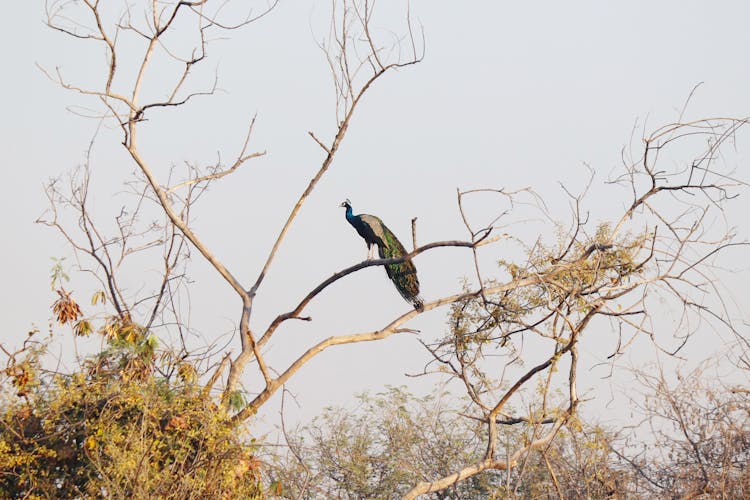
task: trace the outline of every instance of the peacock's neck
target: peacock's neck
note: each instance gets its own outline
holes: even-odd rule
[[[347,206],[345,216],[347,220],[351,221],[353,218],[353,212],[351,206]]]

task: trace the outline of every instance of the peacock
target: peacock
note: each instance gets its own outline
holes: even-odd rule
[[[373,259],[376,246],[380,258],[387,259],[402,257],[407,253],[400,241],[385,225],[379,217],[366,214],[353,215],[351,202],[347,199],[340,206],[346,208],[346,219],[366,242],[368,249],[368,259]],[[409,259],[400,263],[385,265],[387,275],[403,298],[419,311],[423,311],[424,307],[423,301],[419,294],[419,283],[413,262]]]

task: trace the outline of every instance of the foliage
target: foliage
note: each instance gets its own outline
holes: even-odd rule
[[[514,470],[510,488],[503,493],[520,498],[616,498],[621,495],[628,480],[628,474],[611,448],[611,444],[616,440],[617,435],[613,430],[579,422],[568,426],[547,448],[530,456],[527,462],[521,467]]]
[[[3,390],[0,409],[0,496],[34,498],[108,497],[165,498],[261,498],[259,464],[240,427],[231,422],[225,409],[216,405],[198,382],[196,367],[188,361],[176,359],[167,352],[157,353],[155,338],[122,318],[109,320],[100,331],[107,341],[105,350],[85,360],[77,371],[67,374],[45,371],[42,363],[46,343],[32,340],[36,334],[31,335],[22,349],[10,356],[3,378],[11,381],[13,390]],[[69,294],[63,294],[68,308],[54,308],[59,320],[68,319],[67,310],[80,310]]]
[[[419,480],[430,480],[448,475],[464,464],[479,460],[484,452],[481,423],[461,415],[462,411],[447,406],[448,401],[456,401],[449,393],[438,393],[422,398],[414,397],[402,388],[389,388],[387,392],[371,396],[366,394],[359,396],[360,404],[356,409],[329,408],[310,424],[288,435],[289,451],[269,462],[269,477],[283,486],[280,498],[400,498]],[[619,491],[626,483],[627,472],[609,446],[615,439],[615,433],[600,427],[571,422],[548,448],[529,454],[518,467],[508,470],[486,470],[446,489],[428,494],[421,498],[448,499],[481,498],[550,498],[562,493],[565,498],[605,498]],[[507,449],[514,450],[532,437],[533,425],[519,422],[502,426],[501,441]]]
[[[722,382],[721,377],[708,377],[705,364],[686,375],[677,374],[677,380],[670,382],[663,372],[650,373],[638,372],[637,377],[638,384],[647,389],[644,397],[633,401],[633,405],[643,417],[643,423],[618,448],[618,453],[631,469],[632,479],[628,485],[628,494],[688,498],[706,494],[714,498],[747,498],[750,494],[750,392],[747,387]],[[747,367],[733,374],[747,376]],[[648,434],[649,440],[638,439],[644,434]]]
[[[639,387],[646,389],[643,407],[645,429],[616,429],[571,418],[547,447],[528,453],[512,470],[487,470],[445,489],[419,498],[520,498],[692,498],[703,495],[713,498],[744,498],[750,490],[748,463],[750,456],[750,391],[737,387],[721,392],[697,372],[670,389],[660,377],[641,378]],[[455,400],[443,393],[418,399],[401,388],[391,388],[383,394],[360,396],[360,405],[356,409],[329,408],[310,424],[287,435],[288,451],[267,461],[270,468],[268,475],[280,489],[275,492],[282,498],[401,498],[411,483],[443,477],[463,464],[478,460],[484,452],[480,425],[446,404]],[[511,451],[527,442],[534,425],[523,422],[505,422],[500,442]]]
[[[359,405],[353,410],[329,407],[308,425],[288,435],[289,452],[269,461],[269,476],[283,486],[280,496],[286,498],[399,498],[418,480],[448,474],[467,461],[475,460],[484,451],[478,423],[467,419],[445,408],[449,394],[438,394],[418,399],[403,388],[389,387],[386,392],[373,395],[359,394]],[[475,477],[436,494],[432,498],[484,498],[500,480],[496,473]]]

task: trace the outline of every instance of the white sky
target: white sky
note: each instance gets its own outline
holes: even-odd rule
[[[253,325],[261,329],[278,313],[291,309],[306,292],[331,274],[364,258],[365,245],[344,219],[339,203],[348,196],[356,211],[379,215],[403,240],[409,240],[409,219],[418,216],[420,242],[466,238],[455,206],[455,188],[533,186],[565,221],[568,207],[557,181],[574,188],[584,184],[587,163],[598,172],[594,189],[616,168],[636,122],[650,129],[676,119],[688,93],[702,82],[688,110],[688,117],[750,115],[750,4],[746,0],[714,2],[676,0],[655,2],[412,2],[412,12],[426,30],[426,58],[421,64],[387,76],[368,95],[356,115],[340,154],[297,220],[257,300]],[[196,209],[196,232],[247,286],[253,281],[291,206],[321,163],[321,151],[306,134],[309,129],[327,141],[333,130],[333,94],[327,67],[312,33],[324,34],[327,2],[283,1],[267,18],[210,46],[209,61],[196,82],[209,82],[216,67],[223,93],[196,101],[181,111],[156,113],[141,135],[149,159],[163,175],[169,165],[189,161],[213,162],[218,150],[230,157],[240,145],[248,118],[258,112],[253,147],[270,153],[214,187]],[[50,257],[72,256],[58,234],[33,222],[46,206],[42,183],[79,165],[97,123],[66,112],[66,105],[95,105],[53,85],[34,64],[60,69],[74,80],[86,82],[100,74],[101,53],[44,28],[41,2],[14,2],[1,35],[4,51],[0,142],[5,168],[4,195],[0,200],[4,244],[0,246],[5,286],[0,287],[4,323],[0,343],[19,344],[32,323],[45,330],[54,298],[49,288]],[[387,384],[409,384],[424,393],[437,379],[414,381],[403,374],[419,372],[428,357],[407,334],[381,342],[335,348],[305,366],[291,386],[309,415],[325,405],[347,402],[354,392]],[[379,269],[371,269],[341,281],[310,307],[313,323],[287,325],[268,349],[271,363],[291,358],[320,338],[375,329],[408,308]],[[210,341],[236,326],[240,306],[229,287],[196,258],[192,270],[191,325]],[[117,131],[104,131],[94,152],[95,214],[106,218],[128,200],[117,188],[133,167],[124,156]],[[416,259],[426,300],[453,293],[472,271],[469,251],[445,248]],[[746,251],[732,255],[734,268],[745,271],[727,284],[743,309],[748,310]],[[437,310],[413,322],[427,341],[444,332],[445,310]],[[590,207],[595,220],[616,212],[624,201],[593,195]],[[744,215],[750,208],[746,194],[732,209],[731,221],[745,239],[750,232]],[[87,298],[90,282],[75,273],[69,287]],[[722,346],[707,335],[692,352],[707,353]],[[493,216],[503,209],[488,198],[476,207]],[[132,289],[159,264],[145,266],[133,276]],[[502,246],[495,246],[486,257],[489,261],[505,257]],[[595,343],[586,355],[591,366],[600,354]],[[382,20],[386,27],[398,28],[403,20]],[[748,179],[746,163],[738,165],[738,175]]]

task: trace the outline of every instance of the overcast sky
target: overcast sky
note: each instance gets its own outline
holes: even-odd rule
[[[590,207],[595,220],[615,213],[628,201],[595,192],[620,164],[622,148],[642,132],[675,120],[692,89],[701,83],[688,107],[687,117],[750,116],[750,4],[746,0],[590,2],[412,2],[412,15],[424,29],[427,55],[421,64],[395,72],[376,84],[358,110],[339,156],[295,223],[257,301],[254,327],[264,327],[276,314],[291,309],[305,292],[334,272],[363,259],[366,247],[345,220],[339,202],[350,197],[355,210],[378,215],[404,240],[409,240],[410,219],[417,216],[420,242],[467,238],[456,209],[456,188],[536,188],[556,215],[566,222],[568,204],[558,183],[582,188],[588,165],[597,172]],[[321,150],[307,135],[308,130],[327,140],[335,130],[331,78],[316,39],[326,32],[327,2],[282,1],[276,10],[259,22],[212,43],[205,73],[197,72],[195,86],[210,83],[216,70],[221,92],[173,113],[155,113],[141,136],[150,160],[162,172],[185,161],[212,162],[220,150],[225,157],[237,153],[250,115],[258,116],[251,147],[269,154],[213,188],[195,210],[195,229],[246,285],[250,285],[292,205],[321,163]],[[45,28],[42,1],[13,2],[3,33],[2,128],[0,132],[5,188],[0,202],[3,242],[0,253],[5,278],[0,293],[4,322],[0,342],[18,344],[33,323],[45,330],[54,298],[49,286],[50,257],[74,258],[57,233],[33,222],[47,206],[42,184],[79,166],[98,123],[73,114],[97,103],[59,89],[36,67],[59,68],[73,80],[84,82],[101,76],[102,53]],[[427,358],[413,336],[405,335],[374,344],[347,346],[326,352],[302,370],[292,385],[302,405],[314,412],[322,406],[346,402],[355,391],[391,384],[416,384],[403,374],[419,372]],[[270,359],[287,360],[317,338],[374,330],[408,308],[379,269],[370,269],[338,283],[309,309],[313,323],[286,327],[269,348]],[[195,258],[190,322],[202,340],[211,341],[234,330],[240,305],[228,286]],[[118,186],[134,168],[124,156],[117,130],[103,130],[93,154],[95,214],[108,218],[128,201]],[[426,301],[455,292],[472,270],[469,252],[446,248],[416,260]],[[737,279],[728,283],[741,309],[748,310],[746,254],[731,257]],[[436,310],[410,324],[429,340],[444,334],[445,310]],[[746,192],[729,217],[743,239],[750,233],[745,217],[750,210]],[[488,197],[476,206],[477,220],[490,219],[507,207]],[[90,293],[87,278],[72,273],[71,290]],[[707,335],[692,352],[711,352],[722,347]],[[403,19],[382,18],[382,29],[402,29]],[[506,257],[500,245],[484,257],[489,261]],[[595,349],[585,354],[589,367],[601,359]],[[738,162],[738,176],[748,180],[747,162]],[[416,382],[417,392],[428,391],[434,380]],[[158,263],[141,267],[144,277],[158,268]]]

